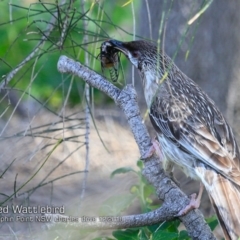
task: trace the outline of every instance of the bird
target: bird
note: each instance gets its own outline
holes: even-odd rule
[[[150,120],[156,132],[158,141],[161,149],[163,168],[167,171],[171,171],[175,165],[178,165],[183,172],[190,178],[200,181],[200,188],[198,196],[192,195],[193,204],[191,205],[198,207],[204,185],[224,233],[225,239],[234,240],[240,238],[240,157],[238,145],[234,136],[233,131],[211,98],[192,80],[188,77],[179,69],[168,55],[154,43],[146,40],[140,40],[125,42],[111,39],[108,40],[109,46],[123,53],[138,70],[143,87],[145,99],[147,104]],[[180,215],[186,213],[192,206],[189,205],[187,209],[180,210]]]

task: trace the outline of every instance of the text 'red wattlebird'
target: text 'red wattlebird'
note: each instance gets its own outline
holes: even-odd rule
[[[123,42],[116,40],[109,40],[105,42],[111,48],[122,52],[138,70],[142,83],[152,125],[156,131],[162,155],[163,166],[166,171],[171,170],[174,165],[178,165],[187,176],[199,181],[205,186],[222,228],[226,239],[234,240],[240,238],[240,158],[238,146],[232,130],[215,104],[199,86],[182,72],[173,62],[171,58],[168,56],[154,44],[150,42],[141,40],[139,41]],[[180,212],[180,215],[185,213],[192,207],[198,207],[203,189],[201,186],[198,197],[192,201],[188,207]]]

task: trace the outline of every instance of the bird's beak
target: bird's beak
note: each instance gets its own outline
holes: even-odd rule
[[[128,56],[129,49],[128,51],[126,44],[123,42],[116,40],[113,39],[108,41],[112,46],[113,48],[117,49],[127,56]]]

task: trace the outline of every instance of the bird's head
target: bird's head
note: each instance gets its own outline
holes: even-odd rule
[[[159,50],[157,46],[153,43],[146,41],[142,40],[127,42],[123,42],[116,40],[111,39],[106,42],[110,44],[110,48],[113,48],[123,53],[139,71],[143,86],[145,97],[148,107],[150,107],[153,100],[153,95],[154,97],[164,79],[165,81],[171,73],[172,67],[173,67],[171,59],[165,54]]]
[[[123,53],[139,71],[145,71],[148,69],[156,68],[157,66],[157,61],[158,53],[156,45],[152,43],[145,41],[141,40],[128,42],[123,42],[116,40],[110,40],[108,41],[112,46],[113,48],[117,49]]]

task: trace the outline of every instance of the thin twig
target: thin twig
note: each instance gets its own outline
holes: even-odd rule
[[[47,182],[43,182],[38,184],[37,186],[30,189],[24,192],[17,195],[18,197],[27,193],[29,194],[28,197],[39,188],[54,182],[69,176],[85,172],[83,171],[75,171],[77,172],[72,172],[61,176],[53,179]]]
[[[134,2],[132,0],[131,5],[132,14],[133,24],[133,40],[135,40],[136,30],[136,19],[134,6]],[[135,86],[135,73],[134,66],[132,66],[132,85]]]
[[[83,180],[82,184],[82,188],[80,198],[82,200],[84,198],[88,175],[89,165],[89,144],[90,124],[90,88],[88,84],[86,82],[85,89],[85,102],[86,100],[85,109],[86,126],[85,139],[85,146],[86,150],[85,159],[85,166],[84,171],[85,171]],[[88,43],[88,35],[86,34],[84,34],[83,41],[83,48],[86,49],[87,49],[87,45],[86,47],[85,44]],[[87,51],[84,51],[85,57],[85,65],[88,66],[89,66],[89,55]],[[84,32],[87,31],[88,24],[85,18],[83,20],[83,24]],[[82,4],[81,2],[82,7],[82,11],[85,12],[85,2],[86,1],[82,0]]]
[[[2,205],[12,199],[12,197],[16,196],[16,192],[17,193],[31,181],[38,173],[42,168],[47,161],[51,155],[55,150],[62,142],[62,139],[60,139],[55,145],[51,151],[49,152],[47,156],[43,162],[40,166],[28,180],[18,188],[16,189],[14,189],[14,193],[13,193],[6,199],[2,202],[1,201],[0,205]]]
[[[6,76],[4,80],[0,84],[0,91],[10,82],[18,71],[28,62],[35,57],[35,55],[41,48],[45,43],[48,37],[51,33],[54,28],[56,20],[57,22],[57,18],[56,14],[58,13],[54,13],[51,20],[50,21],[46,28],[46,32],[45,35],[43,35],[39,42],[31,53],[19,64],[9,73]],[[65,4],[66,0],[62,0],[61,5]]]
[[[150,10],[148,0],[145,0],[146,7],[147,11],[148,23],[149,29],[150,39],[152,40],[153,39],[152,32],[152,24]]]

